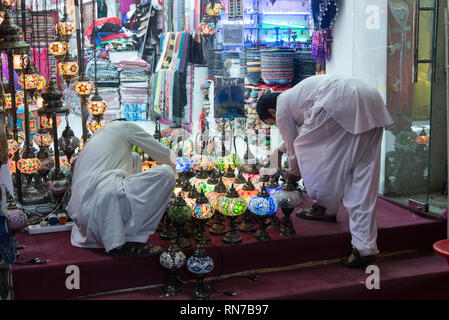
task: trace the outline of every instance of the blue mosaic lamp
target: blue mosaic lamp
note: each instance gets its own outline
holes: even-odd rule
[[[248,204],[248,208],[252,213],[258,217],[259,221],[260,228],[258,232],[256,233],[255,238],[257,241],[264,242],[271,240],[270,236],[266,231],[266,226],[265,222],[266,218],[276,213],[278,206],[277,200],[273,199],[267,191],[265,185],[263,185],[257,196],[250,199]]]
[[[277,199],[279,207],[280,207],[284,215],[281,221],[282,228],[281,229],[280,234],[287,237],[297,235],[295,230],[290,216],[293,212],[293,210],[302,204],[302,193],[296,189],[294,185],[291,181],[290,177],[288,177],[286,183],[282,187],[282,189],[275,194],[275,198]]]

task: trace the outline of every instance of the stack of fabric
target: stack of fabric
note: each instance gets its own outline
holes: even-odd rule
[[[134,40],[132,39],[135,33],[126,28],[122,27],[122,22],[120,18],[114,17],[96,19],[95,26],[95,31],[92,23],[86,31],[87,37],[98,47],[112,47],[117,50],[124,50],[134,47]]]
[[[109,60],[97,59],[96,68],[96,76],[98,83],[98,87],[119,87],[119,73],[117,67],[111,62]],[[86,76],[93,81],[95,80],[95,60],[93,59],[87,64],[86,71]]]
[[[139,58],[132,61],[120,61],[117,66],[120,71],[120,78],[121,82],[134,82],[149,81],[148,71],[151,69],[149,63],[142,59]]]
[[[116,87],[98,87],[98,91],[103,100],[106,104],[108,108],[103,117],[104,121],[109,121],[114,120],[121,117],[120,102],[120,98],[119,89]]]

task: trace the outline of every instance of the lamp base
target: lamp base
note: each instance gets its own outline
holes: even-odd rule
[[[274,229],[280,229],[281,227],[280,219],[274,214],[273,214],[271,218],[269,219],[271,219],[270,226]]]
[[[237,244],[242,242],[242,240],[239,234],[234,231],[230,230],[231,231],[226,232],[225,236],[221,239],[224,243],[233,244]]]
[[[265,231],[258,230],[255,235],[254,237],[255,239],[256,240],[260,242],[266,242],[271,240],[271,238],[267,232]]]
[[[178,296],[183,293],[182,292],[182,283],[178,280],[176,275],[176,271],[169,271],[168,278],[168,280],[164,287],[165,295],[165,296],[170,297]]]
[[[226,233],[226,227],[222,224],[215,224],[209,229],[209,233],[213,234],[214,235],[222,235]]]
[[[239,226],[239,231],[247,233],[252,233],[256,231],[257,230],[257,226],[254,224],[250,222],[245,222],[244,220]]]
[[[293,211],[293,209],[282,209],[284,216],[281,220],[281,226],[280,235],[286,237],[290,237],[295,236],[297,235],[290,217]]]
[[[187,238],[183,237],[177,237],[176,240],[177,245],[182,249],[185,249],[190,247],[191,245],[190,241]]]
[[[210,296],[209,291],[204,282],[204,276],[198,276],[197,279],[196,284],[191,296],[193,300],[209,300],[210,298]]]

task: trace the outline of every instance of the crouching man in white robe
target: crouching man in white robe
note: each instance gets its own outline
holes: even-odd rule
[[[375,210],[380,174],[380,157],[383,128],[393,123],[381,96],[376,89],[357,79],[325,75],[309,77],[297,85],[281,94],[275,93],[266,94],[259,99],[257,110],[262,121],[278,127],[284,141],[289,165],[289,173],[298,180],[302,177],[309,196],[315,201],[315,205],[309,209],[301,210],[297,215],[301,218],[321,221],[336,222],[336,216],[341,200],[350,215],[350,228],[353,249],[350,255],[341,261],[346,267],[362,267],[374,261],[374,256],[379,252],[377,248],[377,229],[375,215]]]
[[[175,177],[176,159],[174,153],[169,149],[161,144],[139,126],[125,121],[112,121],[96,132],[88,141],[76,160],[72,181],[72,194],[67,210],[75,225],[72,230],[71,241],[73,246],[88,248],[105,248],[106,252],[113,254],[121,254],[145,257],[155,255],[161,252],[161,248],[147,243],[149,236],[154,233],[167,207],[175,186]],[[139,147],[160,165],[141,173],[141,164],[136,154],[131,152],[134,144]]]

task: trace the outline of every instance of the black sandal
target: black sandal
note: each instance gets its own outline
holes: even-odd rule
[[[368,265],[374,262],[375,258],[375,256],[374,255],[360,256],[360,254],[356,248],[353,248],[351,254],[347,257],[341,260],[340,263],[346,267],[351,268],[364,268]],[[355,258],[353,261],[349,262],[349,259],[352,254],[354,254]]]
[[[317,204],[315,204],[310,208],[303,209],[296,213],[297,217],[308,220],[314,220],[328,222],[336,222],[336,215],[330,216],[325,214],[326,208]]]
[[[113,249],[109,253],[112,255],[126,255],[130,256],[146,258],[147,257],[151,257],[159,254],[162,252],[162,248],[160,246],[156,246],[149,243],[127,242],[120,248]]]

